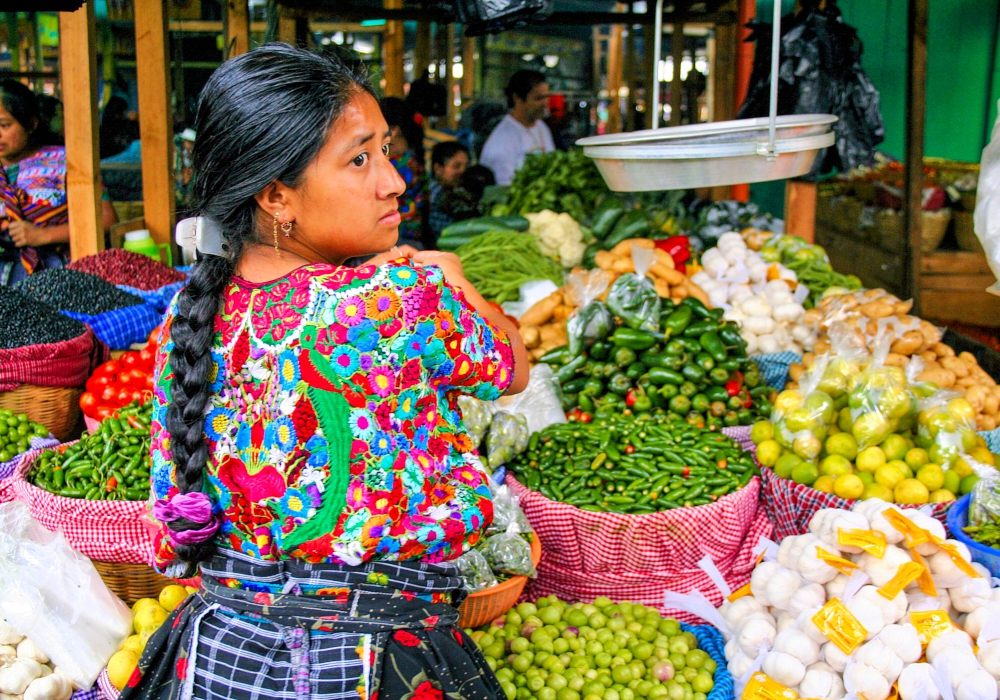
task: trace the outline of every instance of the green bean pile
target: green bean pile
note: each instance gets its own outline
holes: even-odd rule
[[[524,233],[493,231],[479,236],[455,251],[462,263],[465,276],[487,300],[499,303],[518,299],[521,285],[532,280],[549,279],[558,285],[563,284],[563,271],[560,265],[544,256],[541,252],[534,236]]]
[[[132,501],[148,499],[150,492],[150,455],[151,441],[150,424],[152,404],[148,402],[140,407],[137,403],[130,404],[102,422],[99,430],[68,447],[63,453],[53,448],[40,454],[27,478],[30,483],[58,496],[91,500]]]
[[[645,514],[677,508],[706,505],[745,486],[759,471],[752,459],[735,441],[715,431],[646,414],[639,416],[618,415],[596,419],[593,423],[575,422],[553,425],[531,436],[528,450],[508,466],[523,484],[547,497],[588,511],[630,514]]]

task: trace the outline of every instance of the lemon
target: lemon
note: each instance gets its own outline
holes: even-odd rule
[[[906,479],[905,474],[898,467],[887,464],[878,468],[874,475],[875,482],[885,486],[890,489],[895,489],[895,487]]]
[[[842,432],[835,422],[827,427],[827,435],[831,436],[842,433]]]
[[[959,457],[953,461],[950,466],[953,471],[957,474],[960,479],[963,479],[975,473],[963,457]]]
[[[774,439],[767,439],[758,444],[756,456],[761,465],[770,467],[775,465],[781,455],[782,448]]]
[[[154,632],[165,621],[168,616],[168,612],[161,606],[157,603],[156,605],[148,605],[135,614],[133,622],[135,631],[140,634],[144,632]]]
[[[928,464],[918,470],[916,478],[927,487],[929,491],[933,492],[942,488],[945,481],[944,471],[938,465]]]
[[[856,466],[859,471],[874,473],[880,467],[886,464],[886,458],[884,453],[879,446],[870,446],[861,451],[858,455],[856,461]]]
[[[972,458],[981,463],[991,466],[996,466],[995,457],[986,447],[977,446],[970,451],[969,453]]]
[[[849,407],[845,407],[840,410],[838,417],[837,424],[840,429],[846,433],[850,433],[854,422]]]
[[[885,486],[875,483],[873,483],[865,486],[861,499],[866,500],[872,498],[876,498],[888,502],[893,502],[893,492]]]
[[[851,428],[851,432],[859,444],[872,445],[882,443],[891,432],[891,427],[885,415],[878,411],[869,411],[859,416]]]
[[[961,479],[960,488],[961,494],[964,495],[971,492],[979,480],[979,475],[971,474]]]
[[[976,411],[969,401],[961,397],[950,400],[946,406],[947,411],[961,420],[968,423],[975,424],[976,420]]]
[[[819,472],[815,464],[804,462],[793,468],[791,475],[792,480],[800,484],[811,486],[819,477]]]
[[[802,463],[802,459],[793,453],[785,453],[778,459],[773,468],[776,475],[782,478],[790,478],[792,470],[797,465]]]
[[[847,474],[851,474],[853,470],[850,461],[844,457],[837,455],[831,455],[823,459],[819,468],[821,474],[836,477]]]
[[[813,415],[818,415],[819,419],[825,424],[831,422],[835,416],[834,401],[830,395],[820,390],[817,390],[810,394],[804,402],[803,407],[809,409]]]
[[[806,460],[811,460],[816,458],[822,449],[822,442],[814,434],[808,434],[797,437],[793,442],[793,451],[799,456]]]
[[[898,459],[896,460],[887,461],[887,466],[892,466],[900,470],[903,474],[905,478],[914,478],[914,472],[908,464],[902,460]]]
[[[132,609],[133,613],[136,614],[142,609],[150,605],[159,605],[159,601],[155,599],[151,598],[140,598],[133,604]]]
[[[851,500],[859,499],[863,494],[865,486],[859,477],[853,474],[848,473],[837,477],[834,486],[834,492],[838,497]]]
[[[874,476],[872,473],[864,472],[857,472],[857,476],[861,479],[862,483],[867,486],[875,483]]]
[[[961,480],[957,473],[953,470],[944,471],[945,477],[943,488],[954,493],[960,493],[960,488]]]
[[[124,649],[115,653],[109,661],[107,669],[110,682],[120,691],[126,686],[135,669],[139,659],[139,654],[132,650]]]
[[[752,441],[757,445],[766,440],[773,440],[774,436],[774,428],[772,423],[767,420],[762,420],[755,423],[751,430],[750,436]]]
[[[820,411],[812,409],[806,406],[801,406],[788,412],[784,419],[785,423],[789,430],[796,432],[807,430],[811,430],[822,421],[822,416]]]
[[[160,592],[159,599],[160,605],[168,612],[172,611],[189,595],[183,586],[173,584],[167,586]]]
[[[926,486],[916,479],[905,479],[897,484],[893,491],[893,496],[896,503],[905,504],[924,504],[929,501],[930,495]]]
[[[929,499],[929,503],[939,503],[948,502],[956,500],[956,495],[948,489],[940,489],[931,492]]]
[[[880,446],[885,454],[887,461],[898,460],[904,459],[907,451],[906,441],[903,437],[897,434],[893,434],[888,437],[882,442]]]
[[[913,448],[908,450],[903,460],[913,469],[918,470],[923,466],[929,462],[929,456],[926,450],[919,448]]]
[[[775,399],[774,404],[774,409],[780,414],[785,414],[802,405],[804,398],[798,391],[792,390],[787,390],[779,393]]]
[[[826,493],[834,493],[835,479],[831,476],[825,475],[819,477],[812,485],[813,489]]]
[[[146,640],[142,639],[140,635],[134,634],[126,639],[122,646],[122,650],[131,650],[140,655],[144,648]]]
[[[829,437],[825,444],[825,449],[829,455],[836,455],[844,458],[848,460],[853,460],[857,457],[858,451],[858,445],[853,435],[848,432],[841,432]]]

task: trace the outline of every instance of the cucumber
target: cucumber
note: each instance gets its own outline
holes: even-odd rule
[[[464,220],[451,224],[442,231],[442,238],[479,234],[495,230],[508,230],[520,232],[526,231],[530,225],[526,218],[516,216],[506,216],[502,217],[483,217]]]

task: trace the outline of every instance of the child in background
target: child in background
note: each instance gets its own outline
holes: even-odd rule
[[[458,142],[449,141],[437,144],[433,149],[431,156],[434,180],[429,184],[430,204],[429,224],[432,235],[436,238],[440,236],[443,229],[458,219],[453,205],[449,207],[449,200],[454,199],[447,196],[461,187],[463,176],[469,163],[469,154],[467,149]]]

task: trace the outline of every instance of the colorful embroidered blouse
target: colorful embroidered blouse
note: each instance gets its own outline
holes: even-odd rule
[[[513,357],[507,336],[479,315],[435,267],[415,268],[403,261],[376,267],[347,268],[322,264],[307,265],[276,281],[257,286],[234,277],[224,295],[224,305],[216,320],[210,406],[204,423],[210,458],[206,468],[206,489],[223,521],[217,544],[263,559],[297,558],[356,566],[367,560],[423,560],[433,563],[454,559],[476,543],[493,514],[489,488],[456,406],[457,394],[466,393],[488,401],[502,395],[512,380]],[[172,373],[167,359],[173,342],[167,337],[159,349],[154,397],[152,479],[155,498],[169,498],[176,490],[166,419]],[[162,529],[157,545],[158,566],[165,568],[174,558],[168,531]],[[165,334],[176,310],[168,309]]]

